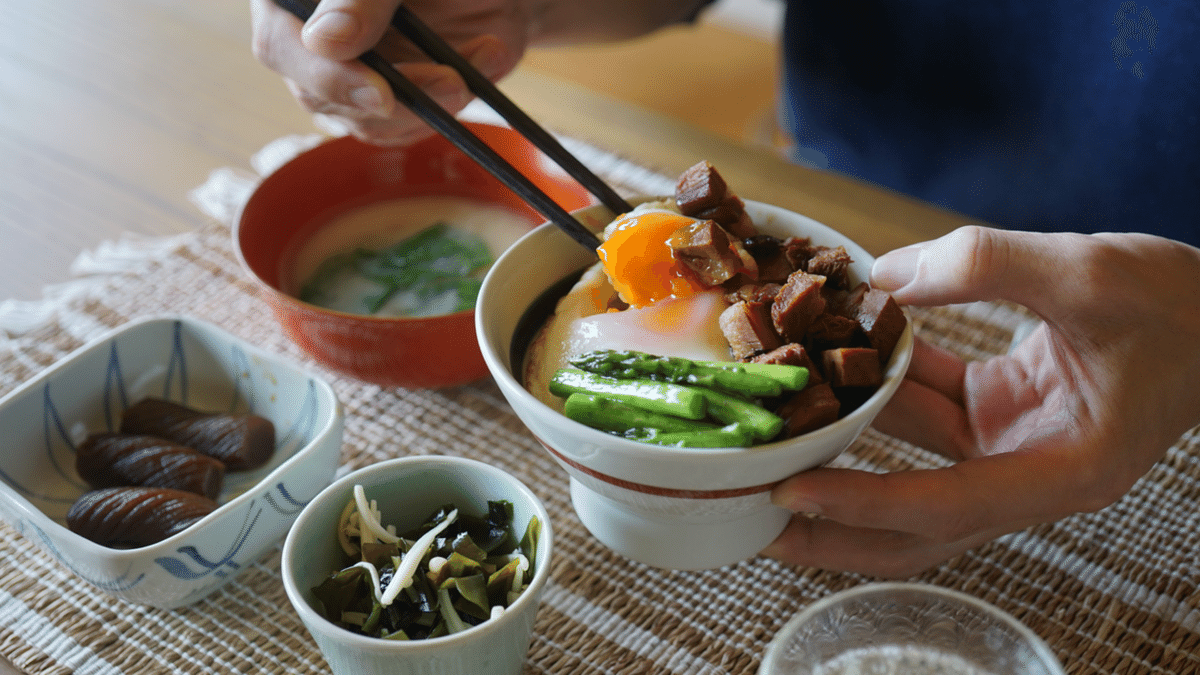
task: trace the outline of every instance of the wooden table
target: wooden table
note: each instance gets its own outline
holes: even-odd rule
[[[65,280],[75,255],[128,232],[149,235],[180,233],[194,228],[203,217],[188,201],[187,194],[219,166],[245,166],[249,156],[269,141],[286,134],[312,132],[312,121],[294,102],[277,76],[256,62],[250,53],[247,1],[117,0],[100,4],[52,0],[34,3],[0,2],[0,266],[0,298],[37,299],[46,284]],[[748,38],[738,52],[731,46],[721,51],[754,55],[755,62],[734,59],[725,65],[738,72],[682,68],[691,55],[680,45],[738,38],[716,28],[682,29],[628,46],[538,52],[502,86],[536,118],[555,130],[587,140],[667,172],[676,172],[702,158],[712,160],[745,196],[794,208],[845,231],[875,252],[935,235],[960,222],[955,216],[847,180],[785,164],[767,149],[749,147],[728,137],[739,122],[732,118],[762,111],[736,109],[749,99],[760,109],[772,50]],[[732,79],[747,71],[756,79],[755,89],[714,99],[709,109],[677,105],[691,78]],[[679,118],[669,117],[643,106],[655,107]]]
[[[267,142],[287,134],[313,132],[312,120],[293,101],[278,77],[257,63],[249,51],[249,18],[246,0],[116,0],[93,2],[0,0],[0,299],[36,300],[46,285],[68,280],[70,262],[81,252],[128,233],[150,236],[187,232],[206,218],[188,200],[188,193],[219,166],[247,166],[247,159]],[[664,88],[661,100],[645,84],[691,58],[679,43],[737,39],[708,27],[671,31],[659,44],[647,40],[622,48],[537,52],[502,87],[548,128],[585,140],[672,176],[702,158],[713,161],[742,196],[792,208],[841,229],[874,253],[938,235],[964,222],[960,217],[846,179],[789,165],[767,148],[752,147],[705,125],[721,115],[701,111],[696,119],[673,118],[678,89]],[[761,96],[763,74],[772,67],[760,61],[732,63],[731,68],[756,68]],[[738,73],[709,72],[708,76],[734,78]],[[771,54],[756,43],[753,54]],[[12,668],[0,662],[0,674]]]

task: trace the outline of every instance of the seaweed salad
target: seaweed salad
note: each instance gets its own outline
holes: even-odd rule
[[[353,632],[384,639],[426,639],[457,633],[496,617],[521,596],[535,569],[541,524],[535,515],[519,540],[513,528],[513,506],[506,500],[489,501],[487,514],[467,514],[451,503],[435,509],[418,528],[398,534],[394,526],[383,526],[382,516],[374,499],[369,502],[361,485],[354,486],[354,498],[348,502],[339,519],[337,536],[347,558],[346,564],[312,589],[323,606],[323,615],[330,621]]]

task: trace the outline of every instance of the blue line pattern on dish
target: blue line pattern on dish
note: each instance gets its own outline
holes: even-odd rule
[[[113,592],[122,592],[134,588],[145,578],[145,573],[140,573],[135,579],[127,579],[130,573],[128,570],[118,577],[107,580],[101,580],[86,574],[79,569],[71,565],[54,544],[53,540],[49,537],[39,528],[31,522],[22,519],[20,530],[24,535],[28,529],[34,531],[46,549],[63,565],[87,582],[103,590]]]
[[[297,514],[307,505],[308,501],[299,501],[293,498],[283,483],[277,483],[276,488],[285,503],[283,504],[277,503],[272,493],[268,492],[264,497],[265,501],[280,514],[286,516],[293,516]]]
[[[116,341],[114,340],[111,345],[103,392],[104,413],[108,432],[113,432],[118,430],[120,416],[128,406],[128,398],[125,387]],[[114,395],[118,400],[114,401]]]
[[[173,576],[186,580],[191,580],[214,574],[219,577],[223,577],[228,573],[222,568],[229,567],[237,570],[241,566],[233,560],[244,545],[263,511],[261,507],[256,507],[255,501],[251,502],[241,528],[225,554],[217,560],[210,561],[203,556],[195,546],[189,545],[178,548],[176,552],[185,556],[202,568],[194,571],[185,561],[175,557],[163,556],[155,558],[155,562]]]
[[[14,489],[30,500],[35,499],[50,503],[66,505],[72,504],[76,498],[74,497],[56,497],[52,495],[37,492],[30,489],[20,483],[9,473],[0,468],[0,477]]]
[[[173,328],[171,355],[163,384],[162,397],[168,400],[176,400],[183,405],[187,405],[189,389],[188,384],[188,371],[182,336],[183,331],[182,322],[176,321]],[[178,391],[176,397],[171,396],[172,384],[178,381]]]
[[[230,404],[230,411],[236,410],[240,399],[245,397],[248,408],[252,411],[256,409],[254,397],[256,388],[250,386],[248,394],[242,392],[242,378],[250,380],[251,374],[249,359],[239,345],[232,344],[230,350],[231,361],[238,367],[239,373],[233,377],[233,398]]]
[[[315,382],[310,379],[307,384],[304,402],[301,406],[293,423],[282,436],[278,439],[276,453],[283,452],[285,456],[291,456],[294,451],[307,444],[315,436],[318,410],[318,401]]]
[[[50,382],[43,389],[43,444],[48,459],[55,470],[64,481],[80,490],[89,489],[82,481],[78,480],[73,471],[66,470],[58,456],[68,450],[72,458],[71,465],[73,469],[75,448],[65,428],[61,417],[53,401],[50,391]],[[42,499],[59,503],[63,502],[62,498],[57,498],[46,495],[38,495]]]

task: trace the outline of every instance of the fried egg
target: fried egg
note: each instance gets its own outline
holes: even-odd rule
[[[600,249],[602,262],[588,269],[567,295],[560,299],[553,315],[532,342],[525,363],[525,387],[547,405],[561,412],[563,401],[549,393],[548,383],[558,369],[569,366],[570,357],[599,349],[634,350],[652,354],[701,360],[730,361],[729,344],[719,328],[719,315],[728,305],[721,289],[705,289],[679,271],[666,240],[673,231],[695,220],[682,215],[662,203],[648,203],[618,218],[606,228],[605,242]],[[615,293],[631,307],[620,312],[609,308]]]
[[[651,202],[640,206],[616,219],[605,229],[605,241],[597,250],[606,272],[623,301],[633,307],[644,307],[668,298],[684,298],[705,290],[703,286],[695,281],[675,258],[668,240],[674,232],[698,221],[670,208],[663,202]]]

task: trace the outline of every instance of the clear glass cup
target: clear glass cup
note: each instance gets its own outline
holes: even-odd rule
[[[1027,627],[1002,610],[966,594],[930,585],[907,583],[873,583],[840,592],[813,603],[788,622],[772,640],[761,663],[758,675],[1064,675],[1063,669],[1047,645]]]

